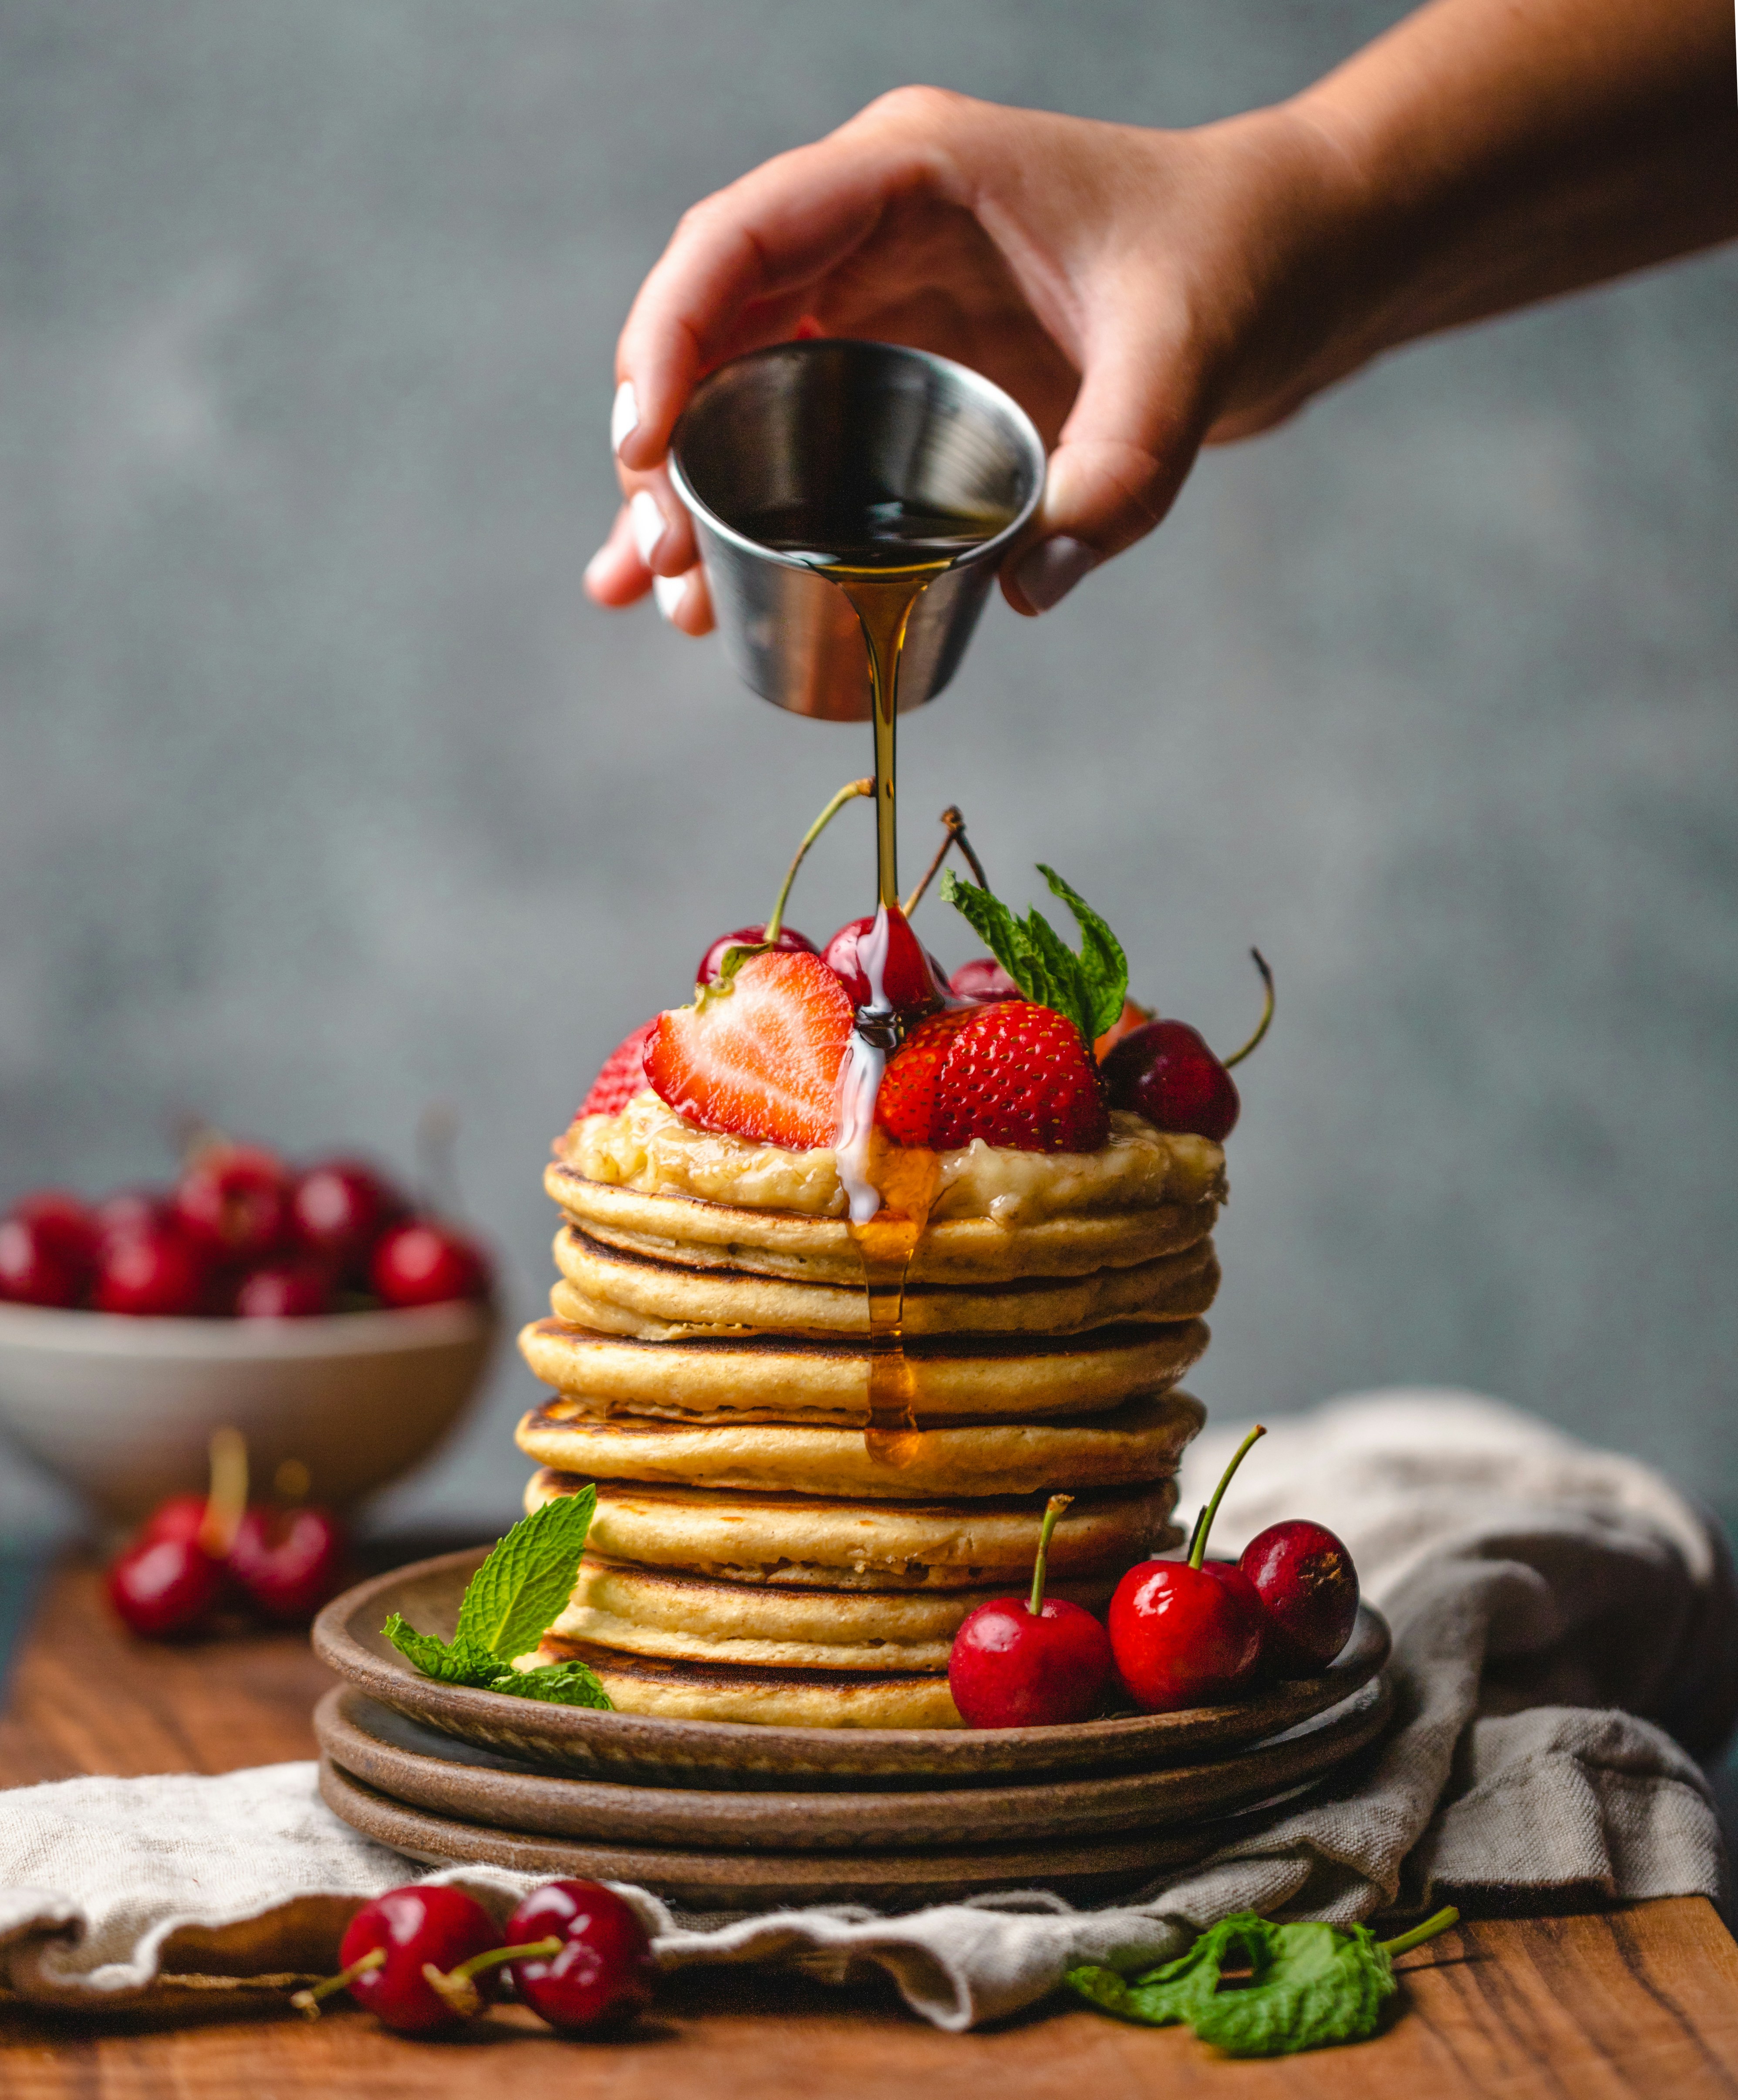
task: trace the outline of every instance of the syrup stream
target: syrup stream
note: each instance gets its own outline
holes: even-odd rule
[[[875,1144],[875,1107],[887,1059],[899,1045],[899,1021],[884,986],[890,911],[898,911],[895,755],[899,665],[911,613],[921,593],[963,552],[1000,530],[1007,520],[912,518],[876,521],[889,529],[819,548],[801,535],[783,542],[844,591],[857,611],[868,655],[874,740],[878,907],[873,928],[858,946],[871,997],[858,1012],[840,1072],[835,1155],[849,1207],[849,1229],[864,1268],[868,1316],[867,1451],[871,1460],[895,1468],[912,1463],[921,1447],[914,1407],[914,1380],[903,1346],[903,1307],[909,1271],[937,1193],[940,1163],[933,1150]]]

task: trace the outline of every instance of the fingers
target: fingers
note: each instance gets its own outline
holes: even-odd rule
[[[1094,568],[1149,532],[1167,515],[1198,452],[1205,414],[1201,386],[1171,326],[1136,322],[1087,360],[1079,395],[1048,461],[1044,490],[1034,523],[1003,567],[1004,596],[1017,611],[1032,615],[1048,611]]]
[[[677,418],[696,379],[728,356],[788,337],[804,308],[803,294],[868,237],[890,201],[906,189],[934,178],[940,153],[937,130],[965,100],[927,90],[902,90],[882,98],[829,137],[768,161],[689,211],[639,291],[618,344],[616,455],[627,467],[648,470],[661,460]]]
[[[641,490],[633,500],[642,506],[637,519],[632,504],[622,506],[603,547],[593,557],[584,573],[584,588],[596,603],[617,610],[632,605],[651,593],[662,617],[682,632],[697,638],[711,631],[713,622],[709,596],[689,530],[686,565],[667,550],[677,543],[671,533],[661,533],[652,548],[657,569],[648,563],[644,549],[651,532],[646,506],[652,501],[649,490]]]

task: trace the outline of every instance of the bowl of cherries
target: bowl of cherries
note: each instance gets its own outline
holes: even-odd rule
[[[487,1255],[461,1227],[415,1208],[380,1170],[358,1158],[333,1158],[298,1170],[263,1146],[211,1138],[192,1152],[173,1189],[124,1191],[90,1204],[58,1189],[20,1198],[0,1220],[0,1423],[31,1456],[86,1497],[111,1527],[134,1524],[166,1498],[195,1491],[204,1481],[212,1431],[227,1426],[243,1435],[259,1478],[289,1465],[321,1504],[341,1508],[406,1471],[443,1436],[479,1388],[498,1327]]]

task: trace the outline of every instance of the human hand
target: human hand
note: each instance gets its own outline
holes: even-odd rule
[[[625,503],[585,580],[598,602],[621,607],[655,590],[667,619],[690,635],[707,633],[712,621],[693,531],[664,465],[669,434],[697,379],[734,355],[804,333],[895,341],[959,360],[998,382],[1026,407],[1052,450],[1042,505],[1001,571],[1004,595],[1023,614],[1046,611],[1093,567],[1147,533],[1167,512],[1202,441],[1265,428],[1304,399],[1296,377],[1327,329],[1336,279],[1318,260],[1336,212],[1339,162],[1319,130],[1292,114],[1271,110],[1188,133],[1162,132],[999,107],[933,89],[902,89],[880,99],[827,138],[770,161],[687,213],[639,293],[620,340],[613,435]]]

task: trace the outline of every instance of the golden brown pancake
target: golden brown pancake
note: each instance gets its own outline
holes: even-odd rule
[[[1175,1391],[1086,1419],[987,1423],[920,1430],[909,1440],[907,1462],[898,1467],[871,1456],[860,1428],[748,1423],[703,1427],[637,1418],[599,1418],[571,1400],[558,1396],[523,1417],[516,1435],[520,1449],[542,1465],[588,1480],[666,1482],[674,1485],[878,1499],[1025,1495],[1131,1486],[1170,1478],[1205,1416],[1199,1401]]]
[[[589,1542],[595,1552],[611,1559],[783,1587],[953,1589],[1026,1582],[1036,1550],[1047,1498],[1043,1494],[946,1502],[840,1501],[813,1495],[599,1481]],[[1170,1522],[1177,1493],[1172,1480],[1131,1488],[1079,1493],[1054,1529],[1048,1564],[1058,1579],[1118,1573],[1136,1560],[1163,1551],[1181,1537]],[[545,1467],[532,1476],[524,1497],[527,1512],[589,1483]]]
[[[754,1422],[863,1427],[868,1410],[868,1365],[867,1341],[762,1335],[661,1343],[603,1334],[545,1318],[526,1326],[518,1338],[523,1355],[539,1380],[593,1412],[727,1426]],[[1078,1337],[930,1339],[906,1348],[911,1405],[919,1424],[1103,1413],[1135,1397],[1165,1392],[1198,1361],[1207,1345],[1208,1330],[1199,1320],[1172,1324],[1107,1326]]]
[[[952,1701],[945,1671],[880,1673],[757,1667],[655,1658],[550,1635],[536,1652],[541,1663],[581,1659],[596,1672],[615,1709],[624,1713],[775,1726],[880,1728],[962,1727],[964,1723]]]
[[[651,1194],[589,1180],[558,1161],[545,1170],[545,1187],[571,1220],[596,1241],[653,1258],[739,1269],[799,1281],[858,1286],[863,1274],[858,1250],[843,1220],[750,1209],[683,1196]],[[1105,1268],[1143,1264],[1194,1246],[1211,1233],[1219,1207],[1216,1198],[1131,1211],[1062,1215],[1007,1225],[990,1216],[932,1219],[914,1255],[910,1279],[913,1283],[971,1284],[1088,1276]]]
[[[1010,1594],[1007,1582],[967,1590],[876,1590],[776,1588],[608,1560],[588,1551],[570,1602],[549,1631],[626,1652],[698,1661],[849,1670],[946,1670],[953,1635],[969,1612],[992,1597]],[[1095,1578],[1060,1578],[1048,1584],[1049,1593],[1101,1613],[1121,1570]]]
[[[609,1246],[568,1224],[556,1236],[554,1251],[562,1277],[551,1295],[554,1315],[569,1325],[655,1341],[706,1339],[720,1334],[863,1335],[868,1329],[867,1297],[860,1277],[854,1284],[802,1283],[736,1269],[655,1259]],[[1089,1277],[974,1286],[908,1285],[903,1304],[903,1332],[907,1338],[1017,1334],[1056,1338],[1121,1321],[1180,1321],[1202,1315],[1211,1307],[1220,1273],[1210,1239],[1148,1264],[1103,1269]]]

